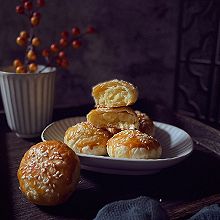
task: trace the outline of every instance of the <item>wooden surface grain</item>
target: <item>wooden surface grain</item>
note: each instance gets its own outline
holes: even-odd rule
[[[185,219],[195,213],[203,207],[215,203],[220,203],[220,176],[219,172],[220,164],[220,158],[214,151],[210,150],[210,146],[206,147],[195,141],[195,149],[191,156],[177,165],[166,169],[156,174],[144,176],[126,176],[103,174],[81,170],[81,178],[76,191],[67,203],[56,207],[42,207],[31,204],[24,198],[19,189],[16,173],[21,159],[23,155],[30,146],[40,141],[39,137],[31,140],[17,138],[15,134],[9,131],[2,117],[2,124],[5,125],[0,127],[0,157],[1,169],[0,194],[1,205],[0,219],[90,219],[94,218],[100,208],[106,204],[117,200],[135,198],[139,196],[148,196],[157,200],[167,211],[171,219]],[[200,138],[212,139],[218,142],[218,137],[219,131],[210,128],[196,121],[189,120],[182,116],[166,112],[166,118],[161,114],[162,109],[157,109],[152,113],[152,117],[156,117],[160,121],[169,122],[183,128],[193,136],[200,135]],[[74,116],[75,114],[84,115],[87,110],[87,106],[83,109],[75,109],[74,112],[70,109],[63,109],[56,112],[54,120],[67,117]],[[160,118],[156,115],[162,115]],[[199,133],[198,129],[203,131]]]

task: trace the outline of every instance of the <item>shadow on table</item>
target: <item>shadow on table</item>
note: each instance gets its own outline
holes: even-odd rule
[[[41,210],[55,216],[59,216],[65,219],[72,218],[89,219],[94,218],[99,210],[106,204],[118,200],[135,198],[139,196],[148,196],[162,202],[175,203],[175,201],[188,202],[216,193],[220,193],[220,177],[219,173],[220,161],[217,157],[215,160],[202,152],[195,151],[188,159],[173,167],[166,169],[159,173],[153,175],[143,176],[125,176],[117,175],[99,174],[94,172],[82,171],[81,176],[81,181],[76,192],[74,194],[69,201],[62,205],[55,208],[53,207],[40,207]]]
[[[0,148],[0,161],[1,173],[0,190],[0,200],[1,208],[0,215],[0,219],[13,219],[12,200],[11,201],[12,194],[12,190],[10,178],[9,161],[9,157],[7,149],[7,145],[5,135],[0,128],[0,141],[1,139]]]

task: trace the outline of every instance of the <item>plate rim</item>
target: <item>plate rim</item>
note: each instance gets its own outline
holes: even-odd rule
[[[189,139],[190,144],[190,148],[181,155],[173,157],[164,158],[152,159],[138,159],[120,158],[114,158],[106,156],[89,155],[87,154],[76,153],[79,157],[88,158],[99,159],[104,160],[117,161],[121,161],[126,162],[124,161],[135,162],[160,162],[158,161],[163,162],[171,161],[175,160],[182,159],[189,156],[193,151],[194,150],[193,141],[190,135],[184,130],[171,124],[161,122],[157,121],[152,121],[156,124],[154,125],[161,124],[168,126],[174,127],[174,128],[179,130],[187,135],[187,139]],[[61,119],[53,122],[47,125],[43,130],[41,134],[41,140],[43,141],[47,141],[44,137],[45,132],[51,127],[55,124],[65,120],[70,120],[78,118],[81,118],[86,120],[86,117],[84,116],[73,116],[75,117],[70,117]]]

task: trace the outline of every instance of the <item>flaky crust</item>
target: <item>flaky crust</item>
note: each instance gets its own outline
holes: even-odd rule
[[[99,108],[91,110],[87,115],[87,121],[94,125],[95,127],[100,128],[108,129],[109,128],[113,128],[122,130],[129,129],[138,129],[139,127],[139,123],[138,118],[136,114],[131,108],[127,107],[120,107],[116,108]]]
[[[154,138],[153,137],[141,132],[137,130],[125,130],[116,134],[111,138],[108,140],[107,145],[107,150],[108,154],[110,157],[119,158],[123,158],[142,159],[153,159],[160,158],[162,150],[162,149],[158,141]]]
[[[20,186],[22,192],[30,202],[40,205],[51,206],[60,204],[66,201],[70,196],[75,189],[79,180],[80,172],[80,163],[78,158],[76,154],[65,144],[61,142],[57,141],[44,141],[46,142],[41,142],[33,146],[26,152],[21,161],[17,174]]]
[[[137,89],[130,83],[126,82],[126,81],[114,79],[114,80],[104,82],[97,85],[92,88],[92,95],[95,101],[96,105],[96,107],[109,107],[107,108],[113,107],[117,107],[128,106],[133,104],[137,101],[138,95]]]
[[[153,122],[148,115],[137,110],[135,110],[135,114],[136,113],[139,120],[139,128],[138,130],[151,136],[154,136],[155,131],[155,127]]]
[[[77,153],[91,154],[94,155],[107,155],[106,144],[111,135],[107,130],[100,129],[95,127],[88,122],[81,122],[67,129],[66,133],[65,131],[64,141],[69,147]]]

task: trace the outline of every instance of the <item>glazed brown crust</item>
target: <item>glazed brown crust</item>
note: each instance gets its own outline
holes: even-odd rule
[[[21,161],[17,174],[20,186],[21,191],[27,198],[31,202],[35,204],[48,206],[60,204],[66,201],[70,196],[75,189],[77,184],[79,180],[80,170],[80,163],[78,158],[76,154],[65,144],[61,142],[57,141],[44,141],[46,142],[41,142],[33,146],[26,152]]]
[[[112,135],[106,130],[94,127],[91,123],[87,122],[81,122],[67,129],[65,133],[64,140],[65,143],[77,153],[81,153],[99,155],[106,155],[107,153],[106,148],[106,144],[108,140]]]
[[[140,155],[140,157],[147,158],[159,158],[161,155],[161,151],[162,149],[159,142],[154,138],[153,137],[141,132],[137,130],[125,130],[116,134],[111,138],[108,140],[107,145],[107,150],[110,157],[118,157],[118,152],[116,151],[121,151],[121,147],[126,148],[126,150],[123,150],[124,152],[122,157],[127,158],[133,158],[133,153],[132,149],[145,149],[145,152],[146,156],[142,155]]]
[[[114,79],[109,81],[104,82],[97,85],[92,88],[92,95],[95,101],[96,105],[96,107],[109,107],[107,108],[113,107],[117,107],[128,106],[133,104],[137,101],[138,95],[137,89],[130,83],[125,81],[121,80]]]
[[[91,110],[87,115],[87,121],[94,125],[95,127],[100,128],[108,129],[109,128],[114,128],[119,130],[132,129],[138,129],[139,127],[139,123],[138,118],[136,114],[131,108],[127,107],[120,107],[116,108],[99,108]]]
[[[139,128],[138,130],[151,136],[154,136],[155,131],[155,127],[153,122],[148,115],[137,110],[135,110],[135,114],[136,113],[139,120]]]

